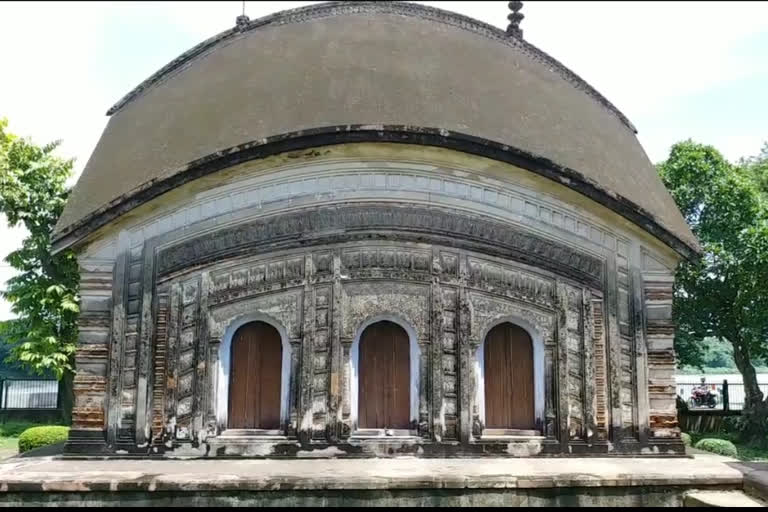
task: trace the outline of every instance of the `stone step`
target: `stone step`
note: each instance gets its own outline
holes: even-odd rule
[[[690,491],[685,493],[683,503],[683,507],[766,507],[765,503],[749,496],[741,491]]]

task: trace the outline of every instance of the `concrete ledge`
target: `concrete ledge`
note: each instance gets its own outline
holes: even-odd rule
[[[0,465],[0,493],[34,492],[157,491],[192,492],[208,491],[387,490],[440,489],[519,489],[674,486],[690,488],[742,488],[743,473],[725,463],[731,459],[714,456],[697,456],[692,459],[665,460],[632,458],[546,459],[435,459],[399,458],[375,460],[336,459],[296,460],[64,460],[53,457],[34,459],[13,459]]]

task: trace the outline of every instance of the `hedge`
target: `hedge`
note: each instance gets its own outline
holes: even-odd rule
[[[738,455],[738,451],[735,445],[731,442],[723,439],[705,438],[696,443],[694,447],[697,449],[708,451],[717,454],[726,456],[737,457]]]
[[[69,427],[65,426],[40,426],[27,429],[19,436],[18,444],[20,454],[30,450],[62,442],[67,440],[69,431]]]
[[[681,439],[684,445],[687,446],[691,446],[692,442],[691,436],[689,434],[685,433],[681,433]]]

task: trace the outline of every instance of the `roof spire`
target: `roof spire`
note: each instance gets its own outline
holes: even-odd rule
[[[508,2],[508,6],[511,12],[507,17],[510,22],[507,28],[506,35],[523,39],[523,32],[519,25],[524,18],[523,14],[519,12],[522,8],[523,2],[519,0]]]
[[[247,26],[249,21],[250,21],[249,17],[245,14],[245,0],[243,0],[242,5],[242,14],[236,17],[236,24],[237,28],[241,30]]]

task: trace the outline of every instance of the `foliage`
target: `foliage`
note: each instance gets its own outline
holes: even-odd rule
[[[739,166],[748,179],[752,181],[765,199],[768,199],[768,142],[764,142],[759,155],[747,158],[744,158],[739,161]]]
[[[694,448],[722,455],[733,457],[738,457],[738,451],[735,445],[731,442],[727,440],[712,438],[706,438],[699,441],[695,444]]]
[[[742,169],[727,162],[715,148],[695,143],[690,140],[673,145],[669,159],[659,165],[659,174],[703,247],[702,258],[681,262],[677,270],[673,311],[677,324],[675,345],[680,364],[701,367],[706,357],[705,338],[712,337],[731,343],[735,363],[743,377],[745,388],[745,434],[752,438],[763,437],[768,420],[768,406],[757,384],[754,363],[768,356],[768,257],[768,213],[754,182]]]
[[[691,436],[689,434],[685,433],[681,433],[681,439],[684,445],[687,446],[691,446],[692,442]]]
[[[40,375],[52,371],[59,379],[68,371],[73,371],[73,359],[77,333],[78,299],[77,295],[79,278],[77,262],[73,252],[68,250],[53,254],[51,246],[51,234],[62,211],[68,194],[65,183],[71,173],[72,161],[59,158],[53,154],[59,143],[55,142],[41,147],[7,132],[7,120],[0,120],[0,213],[4,213],[10,226],[23,225],[28,232],[21,248],[10,253],[5,259],[19,274],[8,280],[3,296],[11,303],[11,309],[19,317],[3,323],[0,327],[0,335],[12,347],[10,359],[20,362],[22,366]]]
[[[33,427],[41,426],[40,422],[18,421],[11,421],[4,423],[0,424],[0,437],[17,437],[25,431]]]
[[[705,373],[730,373],[738,371],[733,356],[733,345],[727,341],[711,337],[708,337],[703,340],[702,350],[701,367],[688,366],[684,366],[679,369],[686,373],[694,374]],[[768,371],[768,367],[765,362],[759,358],[754,358],[753,363],[760,373],[764,373]]]
[[[69,431],[69,427],[63,426],[40,426],[27,429],[19,436],[18,446],[20,454],[30,450],[62,442],[67,440]]]
[[[0,336],[0,379],[11,378],[35,378],[35,374],[27,369],[23,368],[21,364],[17,361],[13,360],[11,356],[12,346],[4,341],[2,336]],[[46,375],[47,378],[53,378],[53,375]],[[0,330],[1,332],[3,322],[0,322]]]
[[[743,442],[737,433],[718,433],[715,438],[728,441],[734,444],[738,452],[737,458],[744,461],[764,461],[768,460],[768,449],[760,443],[754,442]],[[712,438],[712,434],[690,433],[694,447],[700,440],[707,438]]]

